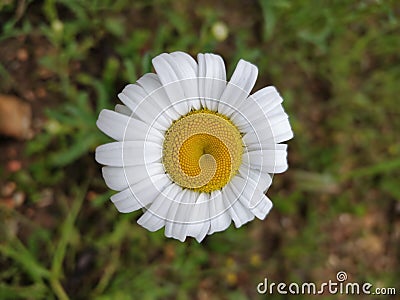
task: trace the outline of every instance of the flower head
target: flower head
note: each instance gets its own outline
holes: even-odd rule
[[[119,192],[112,196],[111,200],[120,212],[128,213],[142,208],[145,212],[138,220],[139,224],[152,232],[165,227],[165,235],[184,241],[188,235],[201,242],[207,234],[225,230],[232,220],[237,228],[255,218],[264,219],[272,207],[272,203],[265,194],[272,182],[272,174],[284,172],[287,168],[287,145],[280,143],[294,137],[286,114],[282,108],[282,99],[274,87],[266,87],[250,95],[258,74],[257,67],[241,59],[228,83],[224,63],[220,56],[212,54],[199,54],[196,61],[184,52],[158,55],[152,61],[156,73],[145,74],[134,84],[128,84],[118,96],[124,105],[117,104],[114,111],[103,109],[96,124],[103,132],[118,141],[100,146],[96,149],[96,160],[103,165],[103,176],[108,187]]]

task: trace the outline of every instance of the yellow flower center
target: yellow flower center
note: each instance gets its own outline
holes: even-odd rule
[[[201,192],[209,192],[223,188],[237,172],[241,164],[243,149],[242,137],[236,126],[226,117],[218,113],[205,109],[201,109],[189,113],[174,122],[166,132],[163,148],[163,163],[166,171],[174,182],[184,188],[190,189]]]

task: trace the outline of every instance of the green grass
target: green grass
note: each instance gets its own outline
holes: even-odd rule
[[[338,271],[345,270],[352,282],[370,282],[377,286],[399,288],[399,200],[400,108],[398,99],[400,71],[399,6],[395,1],[253,1],[224,3],[208,1],[94,1],[63,0],[31,1],[0,1],[0,53],[12,53],[23,47],[30,55],[20,69],[13,67],[14,58],[4,55],[0,56],[0,93],[25,97],[27,91],[42,88],[47,92],[45,97],[32,103],[36,119],[40,121],[35,137],[22,145],[24,168],[14,174],[0,166],[1,185],[12,180],[27,197],[20,207],[11,208],[0,201],[0,299],[245,299],[258,297],[256,287],[265,277],[274,282],[320,282],[334,280]],[[201,245],[190,239],[185,243],[166,239],[161,232],[149,233],[134,222],[142,213],[119,214],[108,200],[110,195],[101,177],[100,167],[94,160],[94,147],[109,141],[94,125],[100,110],[113,107],[118,101],[116,95],[125,86],[151,70],[151,60],[158,53],[182,50],[194,56],[200,52],[215,52],[224,56],[229,76],[240,57],[250,61],[260,68],[256,88],[274,84],[281,93],[296,136],[289,144],[289,171],[274,178],[274,184],[267,194],[276,205],[267,219],[210,236]],[[230,32],[226,40],[218,40],[211,29],[218,22],[223,22]],[[283,299],[287,297],[275,294],[269,298]],[[22,70],[25,65],[32,72],[25,74]],[[350,295],[340,299],[357,299]],[[306,294],[297,299],[310,299]]]

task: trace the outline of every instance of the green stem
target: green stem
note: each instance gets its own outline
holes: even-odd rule
[[[361,177],[365,177],[372,176],[383,173],[388,173],[399,169],[400,165],[400,159],[392,159],[394,160],[389,160],[377,163],[373,165],[360,168],[351,171],[343,175],[340,179],[340,181],[344,181]]]
[[[62,300],[69,299],[65,291],[60,282],[60,278],[61,278],[63,274],[62,266],[66,255],[67,247],[70,242],[71,235],[73,237],[74,224],[76,220],[83,202],[87,189],[88,184],[86,182],[81,188],[76,191],[75,196],[75,200],[70,210],[68,215],[63,224],[60,232],[61,236],[56,248],[55,253],[53,257],[51,269],[51,276],[50,283],[54,293]]]
[[[60,282],[57,278],[52,277],[50,281],[51,286],[53,291],[57,297],[58,299],[63,300],[69,300],[69,298]]]

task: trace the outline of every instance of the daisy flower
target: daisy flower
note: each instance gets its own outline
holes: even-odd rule
[[[151,60],[156,72],[145,74],[134,84],[128,84],[118,96],[124,105],[117,104],[114,111],[102,109],[97,122],[99,129],[116,141],[96,148],[96,161],[105,166],[101,169],[108,188],[119,191],[110,198],[119,212],[126,213],[141,209],[145,212],[136,222],[151,231],[156,231],[165,226],[165,235],[183,241],[190,236],[201,242],[206,235],[225,230],[233,222],[237,228],[255,218],[264,219],[272,207],[272,203],[265,193],[271,184],[273,174],[284,172],[287,168],[287,145],[280,143],[294,137],[288,119],[281,104],[283,100],[274,87],[266,87],[250,95],[258,74],[257,67],[246,61],[240,60],[229,82],[226,81],[226,72],[223,58],[214,54],[198,54],[197,62],[188,54],[182,52],[164,53]]]

